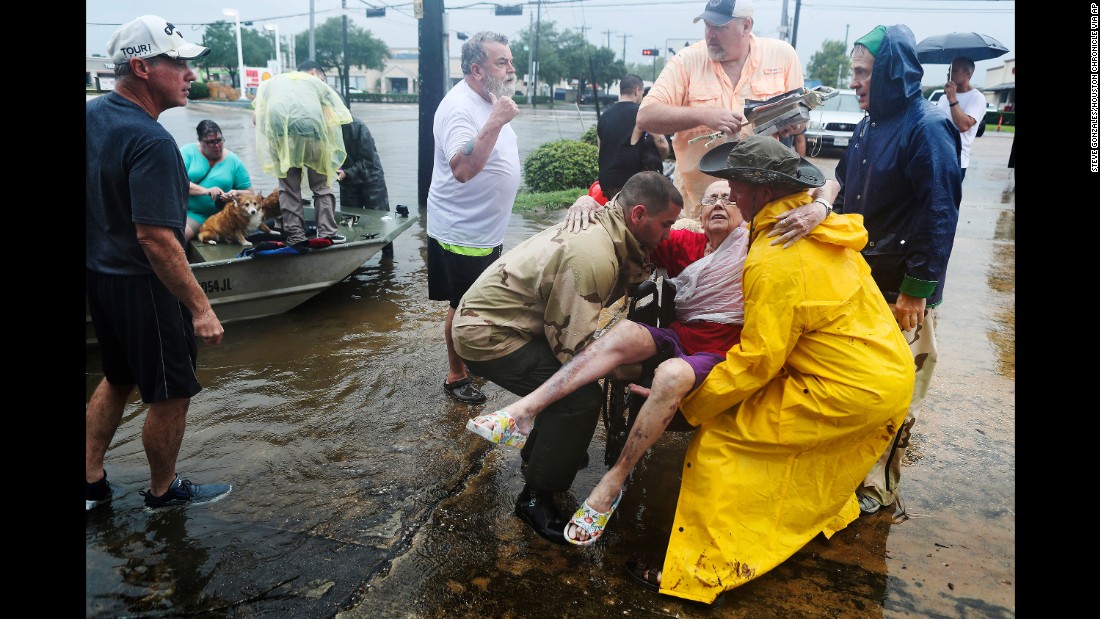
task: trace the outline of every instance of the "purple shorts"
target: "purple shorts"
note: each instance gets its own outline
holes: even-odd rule
[[[687,354],[683,348],[678,336],[672,329],[655,327],[642,323],[635,323],[646,328],[653,339],[659,353],[664,352],[671,358],[680,358],[689,364],[695,373],[695,381],[692,389],[697,388],[716,364],[724,360],[724,356],[714,353],[702,352],[691,355]]]

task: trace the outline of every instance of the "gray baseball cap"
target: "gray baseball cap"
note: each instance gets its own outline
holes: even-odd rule
[[[752,0],[709,0],[703,13],[694,18],[693,23],[704,20],[715,25],[721,26],[736,18],[752,17],[753,13]]]

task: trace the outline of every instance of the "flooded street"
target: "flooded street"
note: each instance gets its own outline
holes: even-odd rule
[[[192,401],[177,471],[197,483],[233,483],[233,493],[214,505],[146,512],[139,494],[149,480],[140,434],[146,408],[135,395],[104,461],[115,500],[87,514],[85,606],[86,617],[154,616],[359,618],[510,617],[1015,617],[1015,559],[1014,197],[1001,202],[1011,136],[988,133],[975,141],[939,324],[940,361],[902,473],[901,492],[910,519],[896,524],[887,512],[860,519],[828,541],[819,537],[778,568],[708,606],[650,593],[626,578],[622,566],[632,555],[662,554],[677,499],[681,462],[691,434],[667,433],[640,463],[602,541],[588,548],[556,546],[535,535],[511,511],[523,483],[518,450],[496,448],[463,428],[467,419],[514,401],[516,396],[485,382],[486,403],[472,407],[454,402],[441,389],[447,367],[442,327],[446,304],[427,301],[425,211],[417,206],[418,109],[415,105],[353,104],[352,113],[366,122],[376,139],[393,205],[405,204],[422,218],[394,242],[393,261],[375,256],[349,278],[284,315],[227,325],[223,344],[199,349],[198,377],[205,388]],[[195,140],[195,126],[206,117],[220,123],[229,147],[248,164],[254,187],[266,194],[277,185],[257,165],[250,111],[229,105],[191,103],[160,118],[180,144]],[[594,112],[559,105],[556,110],[524,108],[514,122],[522,160],[541,142],[578,137],[597,120]],[[566,509],[573,510],[606,470],[602,425],[589,448],[590,465],[578,474]],[[560,219],[563,213],[512,215],[504,250]],[[86,349],[86,396],[102,379],[96,348]],[[813,159],[831,178],[836,156]]]

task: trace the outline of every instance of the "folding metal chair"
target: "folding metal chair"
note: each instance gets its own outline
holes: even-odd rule
[[[657,366],[671,356],[670,352],[659,351],[657,355],[642,363],[642,378],[630,381],[608,378],[604,381],[604,401],[601,414],[606,432],[606,441],[604,463],[612,466],[619,456],[645,398],[630,392],[628,386],[631,382],[648,385]],[[674,296],[676,290],[665,278],[655,278],[641,283],[629,293],[627,319],[657,327],[667,327],[675,318]],[[674,431],[692,429],[675,426],[675,421],[668,429]]]

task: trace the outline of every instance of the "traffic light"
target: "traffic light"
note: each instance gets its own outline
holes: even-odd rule
[[[646,48],[642,50],[642,56],[659,56],[659,49],[655,48]]]
[[[386,17],[386,8],[367,8],[365,11],[365,15],[367,18],[380,17]]]

